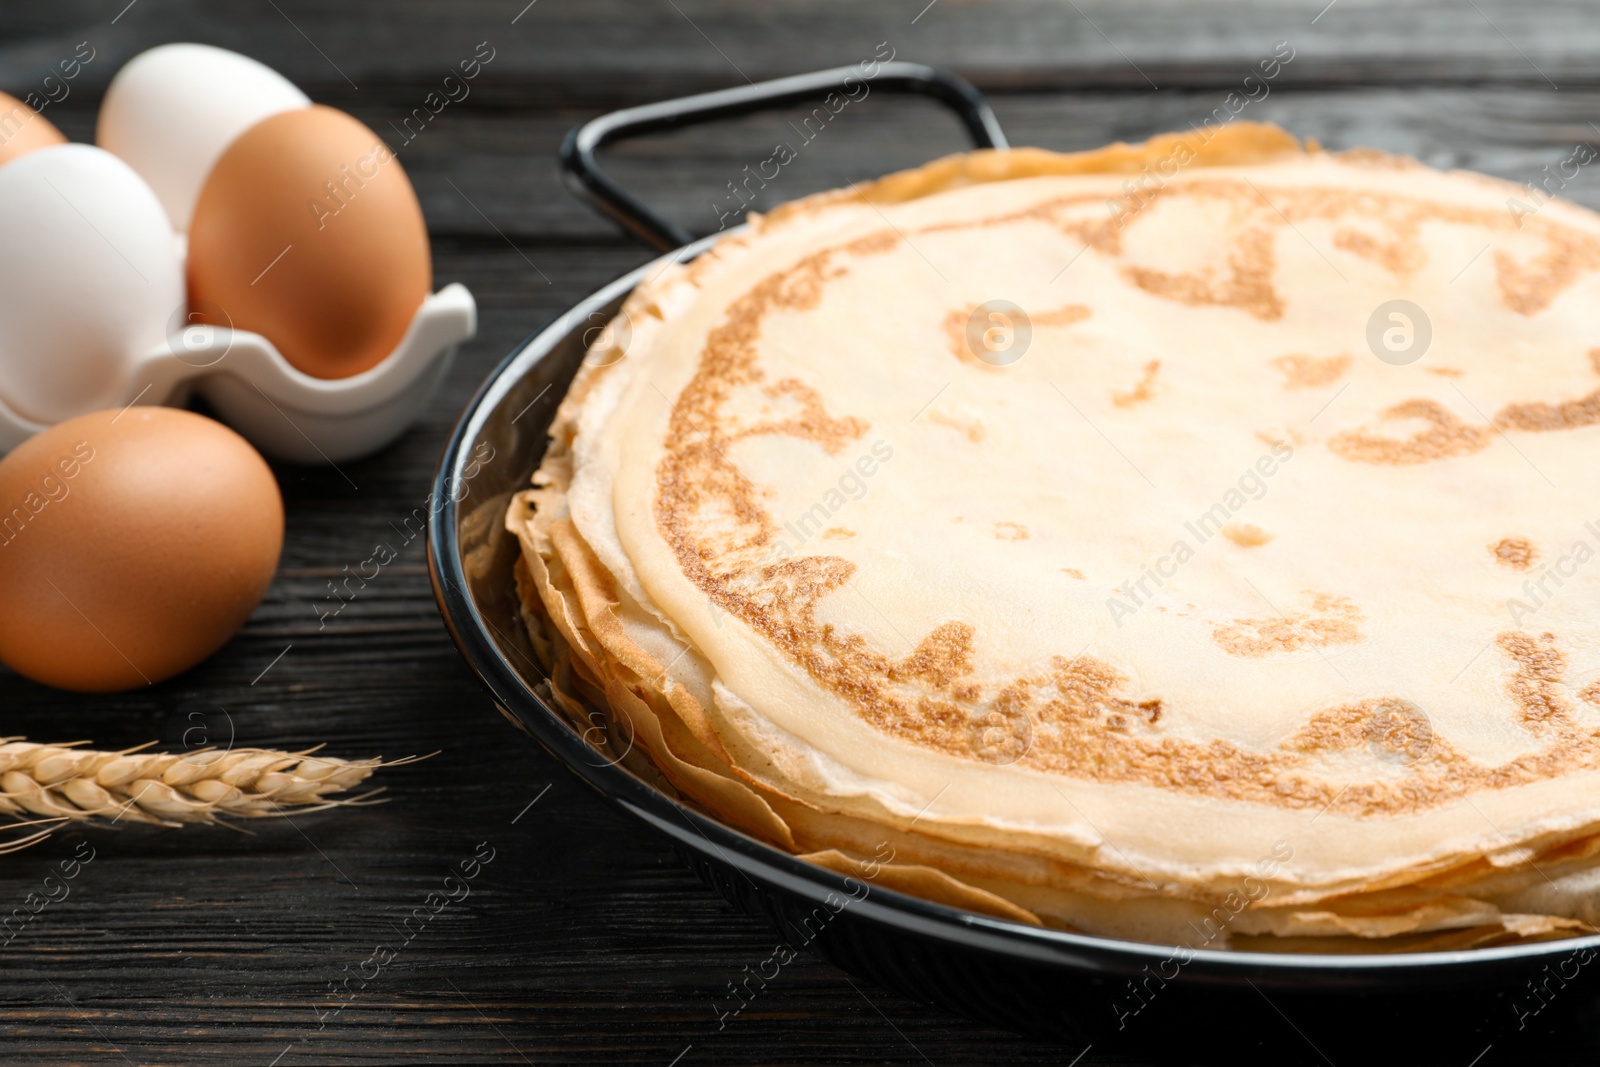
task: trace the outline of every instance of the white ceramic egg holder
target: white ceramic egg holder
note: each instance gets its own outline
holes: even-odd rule
[[[294,369],[269,339],[247,330],[191,325],[135,360],[116,406],[183,404],[192,393],[204,397],[220,417],[264,453],[279,459],[304,463],[335,463],[370,453],[394,440],[413,422],[445,376],[458,345],[476,333],[476,304],[467,288],[454,282],[424,299],[396,349],[368,371],[343,379],[319,379]],[[48,426],[23,417],[0,400],[0,455]]]

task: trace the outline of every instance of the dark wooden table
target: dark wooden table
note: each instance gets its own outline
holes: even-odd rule
[[[126,827],[89,832],[98,855],[73,888],[0,952],[0,1062],[21,1064],[598,1063],[1068,1063],[1084,1049],[1045,1047],[909,1002],[804,955],[723,1030],[711,1006],[730,980],[771,952],[774,934],[732,910],[684,870],[661,842],[596,799],[502,720],[457,657],[433,604],[419,539],[324,628],[317,618],[330,579],[367,558],[423,501],[446,433],[474,387],[517,341],[578,298],[649,255],[577,204],[559,185],[553,155],[564,130],[614,107],[870,58],[885,41],[898,57],[950,67],[985,88],[1014,143],[1076,149],[1186,126],[1210,113],[1281,40],[1295,56],[1247,114],[1337,146],[1372,145],[1524,182],[1600,136],[1600,13],[1591,4],[1424,0],[1396,8],[1355,0],[1192,4],[1079,0],[734,3],[711,0],[401,0],[337,3],[326,0],[8,0],[0,9],[0,88],[23,96],[86,40],[96,56],[47,114],[73,139],[90,140],[98,98],[120,63],[155,43],[196,39],[249,53],[389,137],[458,62],[488,47],[494,54],[466,98],[437,114],[399,152],[430,222],[437,284],[463,281],[478,300],[481,326],[418,427],[379,455],[334,470],[278,465],[289,524],[281,569],[262,607],[227,648],[187,675],[140,692],[96,698],[53,692],[0,670],[0,734],[121,746],[157,739],[174,750],[203,741],[395,756],[440,750],[432,761],[382,773],[390,804],[227,829]],[[727,183],[770,154],[786,116],[766,115],[617,148],[614,172],[691,229],[714,230]],[[762,205],[919,162],[961,146],[958,126],[930,104],[880,97],[842,116],[764,191]],[[496,851],[467,900],[445,910],[374,976],[365,960],[481,841]],[[1595,1028],[1500,1027],[1481,1063],[1592,1063]],[[1185,1062],[1222,1062],[1250,1049],[1274,1049],[1275,1063],[1325,1063],[1312,1033],[1238,1033],[1221,1021],[1182,1046]],[[57,840],[0,860],[0,912],[20,903],[71,846]],[[369,978],[341,1012],[327,1017],[331,988],[363,969]],[[1565,194],[1600,207],[1600,172],[1581,171]],[[1092,1048],[1082,1064],[1145,1062],[1137,1052]]]

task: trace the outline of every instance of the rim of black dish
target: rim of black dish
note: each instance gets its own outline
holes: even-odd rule
[[[736,871],[763,892],[786,891],[822,905],[829,894],[852,895],[851,879],[761,842],[663,794],[618,765],[593,761],[598,754],[562,716],[546,705],[500,647],[469,591],[460,548],[460,504],[451,488],[461,486],[469,449],[505,395],[561,341],[587,324],[590,313],[620,299],[669,261],[688,261],[718,238],[714,236],[697,241],[625,274],[550,321],[516,347],[478,388],[450,435],[434,477],[433,492],[441,505],[430,510],[427,559],[435,596],[456,646],[498,705],[513,714],[552,755],[609,800],[706,859]],[[1035,927],[969,912],[876,886],[850,906],[857,915],[967,948],[976,948],[1037,962],[1131,971],[1185,953],[1184,971],[1221,977],[1305,977],[1308,972],[1332,972],[1343,979],[1378,978],[1409,972],[1484,971],[1506,962],[1561,955],[1600,945],[1600,934],[1532,944],[1446,951],[1364,955],[1283,954],[1142,943]]]

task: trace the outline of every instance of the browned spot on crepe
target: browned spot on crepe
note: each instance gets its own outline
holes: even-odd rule
[[[1595,390],[1585,396],[1552,404],[1542,401],[1511,403],[1502,408],[1495,417],[1495,423],[1503,428],[1538,432],[1578,428],[1600,422],[1600,390]],[[1600,347],[1589,349],[1588,356],[1591,367],[1600,374]]]
[[[1521,315],[1530,316],[1544,309],[1584,271],[1600,267],[1600,250],[1593,239],[1557,229],[1547,231],[1547,251],[1526,263],[1518,263],[1508,252],[1498,251],[1494,254],[1501,299],[1507,308]]]
[[[1112,255],[1120,255],[1123,224],[1102,214],[1108,198],[1102,193],[1095,192],[1065,195],[1045,200],[1026,207],[970,221],[947,221],[921,227],[915,232],[922,234],[982,227],[996,227],[1008,223],[1035,220],[1051,225],[1088,247]],[[1097,216],[1091,219],[1075,218],[1065,213],[1071,209],[1092,204]],[[1138,202],[1130,197],[1115,198],[1132,210],[1137,210]]]
[[[853,539],[856,535],[855,531],[842,527],[831,527],[823,532],[822,537],[826,540],[844,540]]]
[[[1113,403],[1119,407],[1129,407],[1152,398],[1154,394],[1154,382],[1161,365],[1159,360],[1151,360],[1144,366],[1141,378],[1131,391],[1113,391],[1112,396]]]
[[[898,681],[914,678],[925,680],[940,689],[946,688],[956,679],[972,671],[972,645],[975,632],[971,625],[951,621],[930,632],[910,655],[889,668],[888,676],[893,680]]]
[[[1385,420],[1395,420],[1412,418],[1425,420],[1431,425],[1408,438],[1400,439],[1369,434],[1362,430],[1344,431],[1328,441],[1330,450],[1346,459],[1378,465],[1414,465],[1444,458],[1477,452],[1488,445],[1492,436],[1490,428],[1467,425],[1437,401],[1415,398],[1393,406],[1382,412]]]
[[[1362,639],[1356,623],[1362,618],[1359,610],[1349,598],[1319,594],[1313,598],[1312,611],[1257,619],[1235,619],[1231,625],[1213,627],[1213,640],[1225,651],[1236,656],[1258,658],[1280,652],[1292,652],[1302,648],[1354,643]]]
[[[1085,575],[1079,570],[1075,568],[1061,568],[1061,572],[1073,578],[1080,580],[1086,580]]]
[[[983,364],[970,349],[966,340],[966,324],[973,309],[954,309],[947,313],[941,326],[946,336],[948,348],[952,355],[959,360],[976,364]]]
[[[998,539],[1010,541],[1018,541],[1028,539],[1029,531],[1025,525],[1013,522],[1001,521],[995,523],[995,535]]]
[[[1076,304],[1069,304],[1059,308],[1039,313],[1030,317],[1032,324],[1038,326],[1066,326],[1090,318],[1091,311],[1087,306]]]
[[[1384,240],[1371,234],[1351,228],[1341,228],[1334,233],[1334,244],[1338,247],[1382,266],[1393,274],[1402,275],[1414,272],[1424,264],[1425,257],[1419,245],[1408,233],[1399,240]]]
[[[1490,546],[1490,550],[1500,564],[1519,570],[1528,570],[1536,555],[1536,550],[1527,539],[1519,537],[1507,537]]]
[[[1506,631],[1497,636],[1496,643],[1516,663],[1516,670],[1505,686],[1506,691],[1520,710],[1523,722],[1532,732],[1541,733],[1549,724],[1566,719],[1570,705],[1560,691],[1567,663],[1565,654],[1556,647],[1554,635],[1547,632],[1536,639],[1519,631]]]
[[[1348,354],[1324,357],[1319,357],[1297,354],[1291,354],[1278,357],[1272,361],[1273,365],[1285,374],[1287,388],[1310,388],[1328,385],[1338,380],[1350,366],[1352,359]]]
[[[891,228],[871,233],[843,246],[848,253],[859,255],[869,255],[888,251],[897,245],[902,239],[898,232]]]
[[[1259,441],[1270,446],[1282,444],[1297,446],[1304,444],[1303,436],[1296,431],[1280,426],[1271,426],[1255,430],[1253,436]]]
[[[1158,697],[1136,702],[1115,693],[1127,680],[1120,672],[1093,657],[1081,656],[1071,660],[1058,656],[1052,660],[1053,674],[1048,680],[1054,684],[1057,697],[1045,704],[1041,716],[1042,722],[1103,719],[1108,729],[1124,731],[1135,721],[1154,727],[1162,715],[1163,703]]]
[[[1596,680],[1586,685],[1578,692],[1580,699],[1592,705],[1600,706],[1600,680]]]
[[[929,421],[952,428],[963,434],[971,443],[978,444],[985,440],[987,434],[984,425],[975,419],[966,419],[937,408],[932,408],[927,415]]]
[[[866,422],[852,417],[833,419],[826,414],[819,395],[812,387],[792,378],[786,378],[761,389],[769,398],[789,402],[794,411],[788,418],[754,423],[728,434],[729,441],[764,435],[787,435],[821,444],[830,454],[837,454],[847,442],[857,439],[869,428]]]
[[[1230,523],[1223,527],[1220,532],[1232,542],[1243,547],[1254,547],[1268,543],[1273,539],[1273,535],[1263,530],[1257,525],[1249,523]]]
[[[1441,377],[1450,378],[1457,378],[1462,377],[1464,372],[1456,368],[1442,366],[1424,367],[1425,372]]]
[[[1578,428],[1600,422],[1600,389],[1581,398],[1552,404],[1540,401],[1508,404],[1495,415],[1495,423],[1503,428],[1529,431],[1550,431]]]
[[[1228,274],[1220,280],[1212,267],[1195,273],[1176,274],[1145,267],[1127,266],[1123,274],[1134,284],[1154,295],[1192,306],[1212,305],[1238,308],[1263,321],[1275,321],[1283,317],[1283,302],[1271,283],[1275,268],[1274,233],[1263,229],[1249,229],[1240,233],[1228,258]]]
[[[1388,696],[1364,700],[1317,712],[1311,719],[1284,743],[1283,748],[1290,751],[1315,753],[1347,751],[1376,743],[1393,752],[1419,756],[1431,749],[1435,742],[1425,716],[1410,703],[1397,697]]]

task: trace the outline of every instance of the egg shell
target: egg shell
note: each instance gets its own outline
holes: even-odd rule
[[[200,44],[176,43],[155,47],[134,57],[117,72],[107,89],[97,120],[96,143],[129,163],[153,188],[177,231],[187,230],[198,194],[215,162],[238,136],[271,115],[309,106],[310,98],[280,74],[253,59],[228,50]]]
[[[199,196],[188,239],[188,282],[191,307],[209,319],[220,308],[217,324],[254,331],[271,340],[292,366],[309,375],[326,379],[347,377],[374,367],[396,348],[432,285],[429,245],[420,205],[399,161],[375,133],[346,113],[320,105],[267,118],[237,139],[219,159]]]
[[[91,692],[127,689],[158,682],[192,667],[220,647],[245,622],[269,586],[283,542],[284,512],[276,480],[264,460],[240,435],[212,420],[181,409],[134,407],[83,415],[36,434],[0,462],[0,662],[37,681],[57,687]]]
[[[26,103],[4,93],[0,93],[0,166],[37,149],[68,143],[66,139],[56,127]]]
[[[143,353],[166,342],[168,322],[184,308],[184,279],[167,217],[149,187],[128,165],[106,151],[89,145],[67,144],[37,150],[0,168],[0,396],[9,408],[36,423],[51,423],[117,403],[130,379],[132,363]]]

